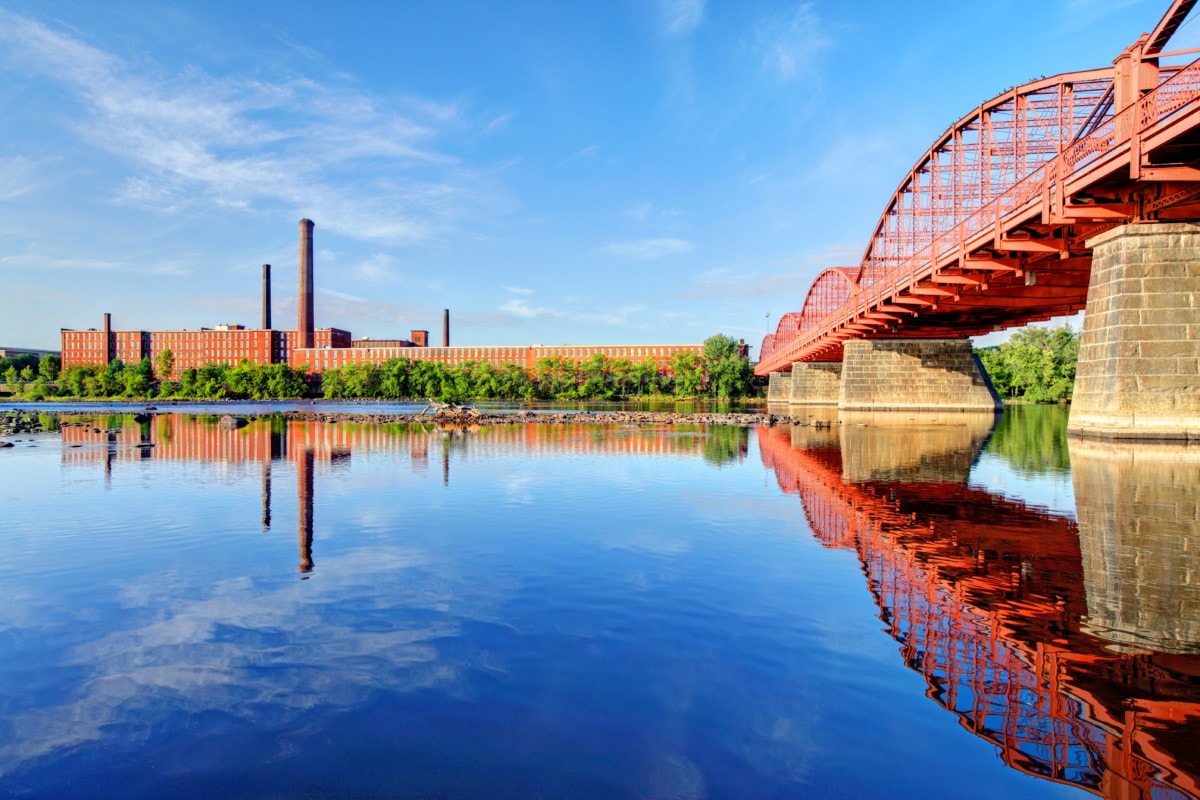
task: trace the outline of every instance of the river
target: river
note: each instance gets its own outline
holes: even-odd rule
[[[222,430],[212,407],[174,410],[139,424],[128,407],[84,416],[64,416],[61,433],[15,435],[0,453],[0,710],[0,797],[346,797],[611,798],[858,797],[1200,797],[1200,448],[1068,441],[1063,408],[1010,408],[1004,416],[806,413],[805,424],[747,427],[507,423],[480,428],[259,418],[240,430]]]

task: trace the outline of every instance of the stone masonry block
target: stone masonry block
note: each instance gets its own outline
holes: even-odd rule
[[[1094,253],[1069,430],[1071,434],[1118,438],[1186,438],[1200,434],[1200,251],[1200,223],[1144,223],[1119,226],[1087,241]]]

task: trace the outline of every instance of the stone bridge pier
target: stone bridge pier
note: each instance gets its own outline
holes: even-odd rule
[[[970,340],[902,339],[848,340],[843,346],[843,361],[839,363],[814,362],[793,364],[791,373],[771,373],[767,403],[792,406],[835,405],[841,410],[868,411],[986,411],[994,414],[1003,406],[978,358],[973,353]]]
[[[1199,440],[1200,436],[1200,223],[1129,223],[1088,240],[1093,256],[1074,395],[1068,427],[1069,434],[1088,437]]]

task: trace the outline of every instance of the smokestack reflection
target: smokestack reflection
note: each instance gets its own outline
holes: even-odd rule
[[[298,569],[300,573],[305,574],[312,572],[314,563],[312,557],[313,527],[313,506],[314,480],[313,476],[314,452],[310,449],[305,449],[297,461],[298,505],[299,509],[298,518],[300,560]]]
[[[262,509],[261,524],[263,532],[269,531],[271,523],[271,460],[266,460],[262,462],[261,475],[261,499]]]

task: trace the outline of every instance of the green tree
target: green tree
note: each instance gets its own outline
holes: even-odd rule
[[[61,376],[60,384],[64,393],[71,396],[80,397],[86,396],[84,383],[85,379],[93,377],[93,369],[87,366],[76,365],[66,369]]]
[[[204,399],[223,399],[230,396],[230,391],[226,384],[228,369],[226,365],[216,364],[209,362],[197,370],[195,380],[195,392],[191,396]]]
[[[718,333],[705,340],[703,354],[704,367],[709,379],[709,390],[713,396],[720,398],[738,398],[748,393],[752,378],[752,371],[748,358],[742,355],[741,345],[731,337]]]
[[[19,375],[22,370],[27,367],[37,370],[39,363],[39,358],[32,354],[20,354],[0,359],[0,375],[6,373],[9,367],[14,367]]]
[[[188,368],[183,371],[178,391],[178,396],[191,398],[198,396],[198,388],[199,377],[198,370],[194,368]]]
[[[161,379],[170,378],[174,372],[175,360],[173,352],[169,348],[161,351],[157,356],[155,360],[155,364],[157,376]]]
[[[355,399],[378,397],[379,393],[380,375],[376,365],[368,364],[351,363],[345,365],[342,369],[342,375],[346,396]]]
[[[298,370],[294,370],[286,364],[273,364],[263,366],[262,370],[266,375],[266,382],[267,396],[273,398],[284,399],[304,397],[308,388],[304,373]]]
[[[443,395],[443,385],[450,383],[449,371],[446,366],[439,362],[429,361],[417,361],[412,364],[409,380],[411,392],[416,397],[441,399]]]
[[[9,365],[3,372],[4,383],[10,386],[17,384],[20,378],[19,370],[14,366]]]
[[[411,362],[407,359],[397,358],[386,361],[381,367],[381,373],[379,383],[379,393],[381,397],[392,399],[406,398],[410,396],[409,385],[409,374],[411,367]]]
[[[660,377],[656,362],[653,358],[648,357],[632,365],[630,375],[630,381],[634,394],[641,395],[655,393],[659,390]]]
[[[592,399],[610,399],[616,395],[611,383],[610,371],[611,365],[606,355],[600,352],[596,352],[586,361],[581,366],[582,379],[578,387],[578,393],[580,397]]]
[[[1016,332],[1008,341],[995,348],[979,351],[979,357],[998,392],[1003,396],[1022,399],[1032,402],[1068,402],[1072,395],[1079,350],[1079,337],[1068,325],[1052,329],[1030,326]]]
[[[509,363],[501,367],[497,380],[498,385],[497,396],[508,399],[531,399],[535,396],[536,390],[534,383],[524,369],[519,364]]]
[[[144,358],[137,364],[125,365],[118,373],[117,380],[123,395],[127,397],[146,397],[149,393],[153,380],[153,370],[149,358]]]
[[[52,396],[53,393],[45,377],[40,375],[31,383],[26,385],[22,393],[23,397],[31,401],[40,401]]]
[[[61,360],[57,355],[51,354],[46,354],[39,360],[38,367],[38,374],[47,381],[54,381],[58,378],[61,368]]]
[[[688,352],[678,352],[672,359],[672,369],[676,396],[693,397],[700,393],[703,380],[703,371],[700,358],[695,354]]]

